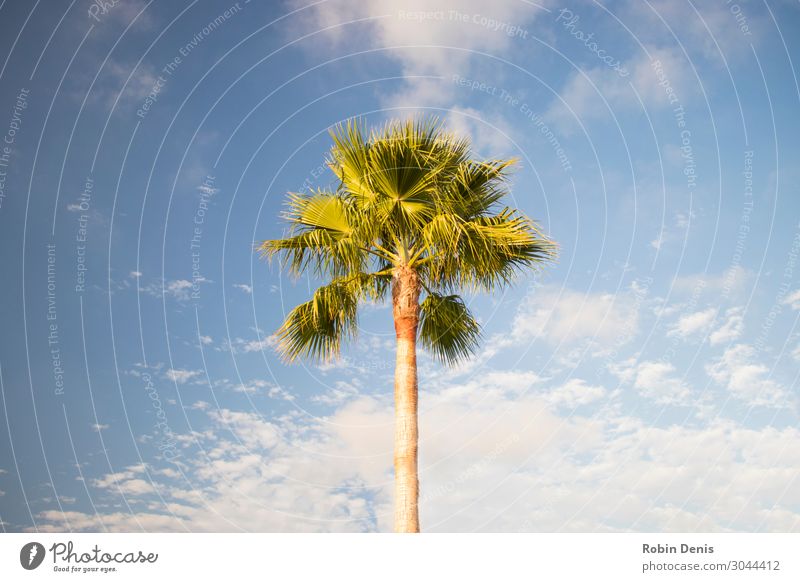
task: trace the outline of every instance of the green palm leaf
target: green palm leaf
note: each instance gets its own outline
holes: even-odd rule
[[[420,342],[435,355],[442,363],[453,364],[472,355],[478,344],[481,334],[479,325],[471,314],[461,298],[456,295],[445,296],[435,293],[430,293],[421,304],[420,335]]]
[[[420,338],[445,362],[465,356],[478,340],[477,325],[458,296],[446,294],[464,288],[491,291],[512,283],[521,273],[554,260],[557,248],[530,219],[519,212],[499,205],[507,192],[509,172],[515,160],[472,160],[468,141],[446,132],[438,119],[422,119],[390,122],[369,132],[363,120],[353,119],[335,127],[331,133],[333,143],[327,163],[340,183],[335,191],[318,191],[307,194],[290,194],[284,217],[290,226],[286,237],[262,242],[259,248],[265,257],[280,256],[295,276],[310,270],[315,276],[331,280],[330,284],[319,289],[311,300],[290,311],[279,333],[282,353],[290,359],[303,355],[324,359],[339,352],[342,341],[355,334],[357,305],[366,298],[385,298],[395,269],[402,266],[416,270],[425,289],[431,290],[420,306]],[[447,318],[453,318],[451,332],[447,332]]]
[[[321,360],[328,360],[339,355],[343,339],[354,337],[357,330],[357,309],[359,302],[371,296],[375,297],[374,275],[359,274],[335,279],[329,284],[316,289],[311,300],[301,304],[290,311],[281,327],[276,334],[279,341],[279,351],[284,360],[291,361],[301,356]]]

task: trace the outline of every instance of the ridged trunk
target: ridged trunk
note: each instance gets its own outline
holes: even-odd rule
[[[419,533],[418,500],[418,391],[416,355],[416,341],[420,310],[419,303],[420,285],[417,273],[408,267],[397,267],[394,272],[392,283],[393,314],[397,345],[394,394],[395,398],[395,438],[394,459],[395,481],[395,531],[401,533]]]

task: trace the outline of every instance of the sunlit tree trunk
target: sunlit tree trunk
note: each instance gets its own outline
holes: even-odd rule
[[[393,315],[397,342],[395,380],[395,432],[394,459],[395,481],[395,531],[405,533],[419,533],[418,500],[418,391],[416,353],[416,341],[420,309],[419,305],[420,285],[417,273],[408,267],[396,267],[392,282]]]

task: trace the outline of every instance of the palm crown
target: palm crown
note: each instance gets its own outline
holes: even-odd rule
[[[460,289],[492,291],[511,282],[519,271],[553,259],[557,248],[524,214],[499,204],[506,193],[507,175],[515,160],[472,160],[469,141],[446,132],[436,120],[393,121],[367,134],[359,120],[351,120],[332,131],[333,144],[327,163],[339,182],[336,190],[321,190],[305,194],[291,193],[285,217],[292,227],[286,238],[264,241],[259,248],[266,257],[282,252],[289,267],[296,275],[308,270],[331,282],[317,289],[310,301],[300,304],[289,313],[277,334],[281,353],[288,361],[300,356],[325,359],[338,355],[343,340],[357,334],[357,306],[364,300],[383,300],[398,269],[413,271],[425,293],[419,309],[419,341],[443,362],[452,363],[473,353],[480,335],[480,326],[456,291]]]

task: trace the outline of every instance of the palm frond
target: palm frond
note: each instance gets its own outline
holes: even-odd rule
[[[350,204],[343,198],[335,193],[319,190],[310,194],[294,193],[289,193],[288,210],[283,217],[297,228],[315,228],[324,229],[338,236],[345,236],[352,231],[349,218]]]
[[[285,360],[290,361],[302,356],[317,360],[327,360],[337,356],[340,352],[342,341],[354,337],[357,331],[357,309],[360,301],[376,294],[375,277],[360,273],[353,276],[337,278],[327,285],[318,288],[314,293],[312,299],[293,308],[276,334],[278,339],[278,351]]]
[[[461,298],[456,295],[442,295],[435,293],[429,293],[421,305],[421,314],[419,334],[421,344],[428,349],[441,361],[448,364],[453,364],[472,355],[478,344],[481,335],[480,326],[471,314]]]
[[[555,259],[558,247],[539,230],[535,223],[517,211],[506,208],[494,216],[480,216],[471,220],[464,220],[458,216],[450,214],[439,214],[426,227],[422,235],[428,255],[420,260],[427,260],[431,283],[440,288],[454,288],[465,286],[489,291],[512,282],[521,270],[534,268]]]
[[[364,121],[360,119],[350,119],[346,123],[337,125],[330,133],[333,143],[328,161],[328,166],[340,181],[342,189],[362,203],[366,203],[373,199],[375,194],[369,181],[370,170],[369,165],[369,152],[371,145],[365,136]]]
[[[390,122],[374,130],[365,138],[361,120],[353,120],[338,126],[333,133],[334,141],[330,156],[330,167],[341,181],[341,190],[354,199],[362,212],[365,225],[359,229],[359,234],[387,238],[407,238],[413,236],[436,214],[442,193],[456,178],[461,166],[467,163],[469,152],[469,141],[447,133],[438,119],[422,119]]]
[[[442,191],[442,206],[444,211],[453,213],[467,220],[489,213],[496,203],[500,201],[506,193],[506,189],[509,169],[515,165],[516,159],[503,160],[477,161],[470,160],[459,165],[456,175]]]
[[[284,218],[290,223],[285,238],[264,241],[258,248],[266,258],[280,255],[288,269],[297,275],[308,270],[331,283],[317,289],[311,300],[292,309],[278,333],[281,352],[289,360],[302,356],[325,359],[339,353],[342,341],[355,334],[358,303],[368,298],[381,299],[387,295],[392,274],[399,267],[414,269],[428,293],[421,306],[420,339],[439,359],[450,363],[471,354],[481,331],[457,293],[460,288],[490,291],[513,282],[520,273],[555,260],[558,247],[524,214],[502,206],[514,160],[473,160],[469,140],[448,132],[436,118],[419,118],[393,122],[368,130],[364,119],[352,119],[331,130],[333,144],[326,162],[339,182],[335,190],[290,195]]]
[[[363,271],[367,260],[367,253],[359,243],[356,229],[351,224],[356,221],[356,209],[338,194],[324,191],[319,191],[309,194],[290,193],[286,211],[283,217],[290,223],[290,236],[280,239],[262,241],[259,249],[264,257],[271,258],[280,253],[284,253],[285,263],[293,274],[299,275],[310,267],[317,276],[341,276],[354,271]]]

